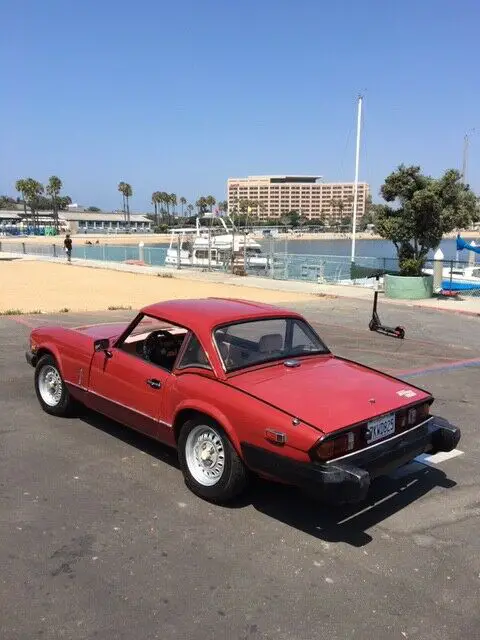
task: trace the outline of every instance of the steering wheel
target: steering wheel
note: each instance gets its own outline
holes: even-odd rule
[[[162,329],[153,331],[148,335],[143,344],[143,355],[144,359],[148,361],[152,361],[152,356],[154,355],[157,345],[158,338],[162,337],[172,339],[172,337],[167,330]],[[165,343],[165,352],[168,352],[169,345]]]

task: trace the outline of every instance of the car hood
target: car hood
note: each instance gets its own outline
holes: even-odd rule
[[[127,327],[129,323],[121,322],[106,323],[93,325],[84,325],[79,327],[75,327],[75,330],[92,337],[94,340],[108,338],[115,338],[121,335],[121,334]]]
[[[294,416],[326,433],[332,432],[340,428],[367,420],[371,418],[400,408],[411,403],[432,398],[429,394],[400,381],[356,363],[349,362],[330,355],[303,359],[298,367],[290,368],[281,363],[240,373],[233,376],[229,381],[233,386]]]

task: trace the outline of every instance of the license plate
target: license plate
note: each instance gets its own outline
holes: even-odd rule
[[[394,433],[395,431],[395,414],[390,414],[371,421],[367,425],[366,439],[367,445],[381,439]]]

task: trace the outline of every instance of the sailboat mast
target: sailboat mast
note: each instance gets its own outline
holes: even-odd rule
[[[358,202],[358,190],[359,168],[360,147],[361,127],[361,118],[362,112],[363,96],[359,95],[358,99],[357,122],[355,168],[354,194],[353,209],[352,241],[351,250],[351,262],[353,263],[355,260],[356,227]]]
[[[467,181],[467,170],[468,154],[469,140],[469,136],[467,132],[464,137],[463,157],[462,170],[462,181],[465,185]]]

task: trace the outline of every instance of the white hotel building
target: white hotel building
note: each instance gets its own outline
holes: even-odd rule
[[[291,211],[296,211],[309,220],[323,218],[327,224],[334,224],[340,222],[341,218],[351,217],[353,213],[354,182],[329,183],[320,181],[322,176],[272,175],[263,176],[249,176],[245,178],[228,178],[228,211],[233,210],[238,202],[246,199],[259,202],[261,207],[252,207],[252,215],[257,215],[260,220],[276,219]],[[357,214],[359,219],[364,215],[369,191],[369,185],[361,181],[358,185],[358,197]]]

